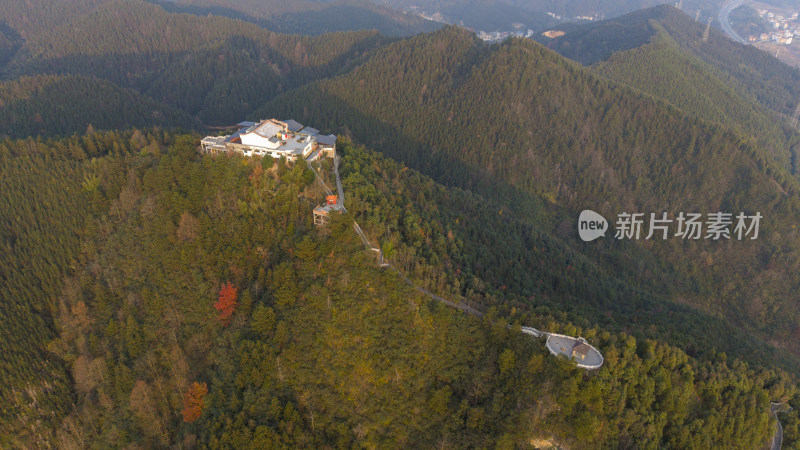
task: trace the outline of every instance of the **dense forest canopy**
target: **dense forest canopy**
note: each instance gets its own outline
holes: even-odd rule
[[[797,180],[752,139],[720,125],[694,118],[651,98],[602,79],[529,41],[513,40],[494,46],[485,46],[464,30],[449,28],[434,34],[411,38],[380,49],[373,58],[346,75],[312,84],[277,98],[259,112],[274,111],[324,125],[361,140],[447,184],[477,191],[501,203],[505,211],[524,216],[558,239],[574,239],[569,226],[582,208],[595,208],[607,218],[621,212],[744,211],[770,210],[770,226],[762,241],[729,245],[697,245],[676,239],[637,245],[616,241],[590,246],[574,244],[576,251],[605,262],[599,266],[614,272],[652,295],[683,304],[688,303],[712,315],[720,314],[735,323],[770,340],[778,329],[794,353],[800,351],[789,337],[798,332],[796,298],[800,257],[794,218],[798,209]]]
[[[459,291],[456,280],[442,279],[432,270],[419,270],[427,262],[444,261],[469,238],[456,228],[445,233],[439,220],[430,218],[424,196],[454,198],[472,195],[437,185],[431,180],[372,152],[340,142],[347,188],[353,187],[355,214],[335,217],[328,229],[313,228],[310,211],[322,196],[305,164],[287,165],[282,161],[200,156],[196,151],[196,137],[137,131],[91,135],[51,142],[5,141],[0,151],[8,192],[31,192],[41,169],[57,167],[69,189],[47,185],[33,196],[10,195],[3,207],[9,211],[50,203],[74,244],[47,251],[47,246],[26,247],[11,243],[19,257],[43,251],[31,264],[57,273],[7,271],[23,278],[3,295],[31,304],[56,322],[55,336],[44,323],[29,325],[30,347],[44,353],[27,357],[48,361],[64,383],[54,386],[51,378],[27,378],[26,389],[14,392],[3,426],[4,445],[105,445],[242,447],[387,445],[512,446],[538,438],[570,445],[654,445],[701,447],[717,444],[748,449],[767,441],[772,433],[768,401],[796,399],[797,387],[785,372],[750,368],[739,360],[697,361],[675,347],[597,328],[579,328],[564,319],[526,307],[501,313],[493,307],[482,320],[438,304],[408,286],[394,269],[380,269],[352,231],[351,221],[358,218],[373,236],[384,217],[401,213],[395,260],[417,265],[414,277],[444,293]],[[590,374],[548,354],[541,342],[519,332],[519,323],[534,323],[549,330],[586,335],[606,354],[606,365]],[[415,199],[393,195],[404,182],[423,187]],[[36,279],[53,281],[45,298],[27,288]],[[18,384],[20,361],[3,372],[6,384]],[[225,295],[234,299],[231,315],[223,320],[218,304]],[[416,245],[414,229],[430,230],[422,239],[453,244]],[[788,438],[797,426],[796,414],[785,421]],[[25,313],[12,308],[4,313],[8,320]],[[33,215],[28,220],[38,223],[49,217]]]
[[[75,1],[10,0],[0,4],[0,238],[6,256],[0,263],[1,352],[0,447],[386,447],[590,447],[751,448],[763,446],[775,432],[769,402],[787,402],[795,411],[781,415],[786,449],[800,446],[800,366],[798,134],[787,125],[799,74],[768,56],[732,45],[715,31],[703,46],[696,42],[703,29],[672,7],[661,7],[585,27],[575,27],[547,45],[580,62],[570,61],[534,41],[515,39],[489,46],[464,28],[451,27],[402,39],[384,36],[411,34],[419,21],[363,2],[298,2],[240,20],[234,4],[212,2]],[[200,155],[198,129],[272,117],[294,119],[339,136],[340,173],[348,210],[323,228],[313,226],[311,210],[326,198],[313,170],[281,160]],[[742,212],[764,216],[758,240],[722,241],[578,239],[574,219],[587,207],[614,221],[619,213]],[[601,369],[587,372],[549,354],[541,341],[519,332],[522,325],[587,338],[606,358]],[[291,28],[336,21],[350,10],[377,29],[302,36],[269,26],[274,19]],[[482,311],[480,319],[438,303],[417,287]],[[355,220],[391,266],[381,267],[352,230]],[[329,185],[335,184],[329,158],[312,166]]]
[[[78,130],[85,130],[90,125],[99,129],[113,129],[156,124],[168,127],[194,128],[196,123],[189,114],[151,99],[133,90],[121,88],[105,80],[79,76],[38,75],[0,83],[0,136],[16,138],[41,135],[69,135]]]
[[[800,178],[800,134],[791,119],[800,100],[800,72],[752,46],[745,46],[731,41],[720,32],[712,29],[707,42],[702,42],[703,26],[671,6],[660,6],[596,24],[567,27],[565,35],[552,40],[542,38],[543,43],[563,55],[591,66],[595,73],[646,92],[704,120],[720,123],[752,138],[783,167]]]
[[[176,108],[208,125],[231,125],[239,122],[242,117],[279,93],[312,80],[338,73],[362,58],[362,54],[387,39],[370,30],[334,33],[322,36],[286,35],[265,30],[257,25],[222,17],[199,17],[194,15],[169,13],[160,6],[141,1],[106,1],[65,14],[70,5],[45,7],[41,13],[52,26],[35,33],[26,33],[23,25],[29,13],[25,2],[12,1],[0,8],[0,33],[8,37],[7,52],[0,38],[0,73],[8,79],[45,74],[97,78],[107,81],[101,89],[108,91],[113,83],[119,91],[131,89],[148,98],[132,102],[125,114],[134,119],[128,125],[174,125],[171,121],[151,113],[162,109],[168,117]],[[65,102],[58,95],[39,90],[37,106],[27,105],[19,120],[30,110],[43,116],[49,114],[48,107],[61,108]],[[85,130],[85,122],[81,127],[44,129],[49,134],[64,134]],[[7,135],[17,137],[27,136],[13,129]],[[184,128],[195,127],[196,123],[184,119]],[[143,102],[150,103],[146,112],[137,106]],[[97,100],[86,95],[85,103]],[[103,122],[114,122],[108,116]]]
[[[685,52],[695,56],[719,71],[714,74],[729,86],[745,94],[753,97],[764,106],[784,115],[792,114],[800,97],[800,71],[787,65],[769,54],[751,46],[742,45],[732,41],[722,32],[712,27],[707,42],[702,41],[705,26],[673,7],[665,5],[632,13],[618,18],[591,24],[564,27],[566,35],[543,42],[550,48],[567,57],[588,65],[607,59],[614,53],[638,47],[648,43],[654,35],[665,32]]]
[[[596,64],[594,69],[602,75],[652,94],[702,119],[720,123],[753,137],[763,149],[767,149],[780,165],[787,168],[796,176],[800,176],[799,160],[800,156],[800,133],[791,126],[788,117],[763,106],[753,97],[737,89],[726,82],[724,73],[696,56],[681,50],[673,39],[662,29],[650,42],[635,49],[616,53],[607,60]]]

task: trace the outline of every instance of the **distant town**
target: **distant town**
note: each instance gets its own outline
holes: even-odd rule
[[[475,31],[477,36],[484,41],[491,42],[501,41],[511,37],[532,38],[537,31],[529,28],[525,28],[524,24],[520,23],[512,23],[512,30],[502,31],[493,31],[489,32],[481,30]],[[566,18],[551,12],[546,12],[549,16],[558,21],[583,22],[588,22],[596,20],[603,20],[605,16],[589,16],[585,15],[572,18]],[[546,34],[553,31],[548,31],[542,34],[548,37],[558,37]],[[564,32],[556,32],[562,35]]]
[[[527,27],[524,23],[512,23],[510,30],[496,30],[492,31],[480,30],[473,30],[480,39],[487,42],[495,42],[504,40],[513,37],[529,38],[533,37],[536,31]],[[413,5],[408,8],[408,12],[410,12],[428,20],[444,23],[453,23],[439,12],[431,13],[424,11],[418,6]],[[548,11],[546,14],[557,21],[570,22],[581,22],[599,20],[604,19],[604,15],[587,16],[589,15],[576,16],[575,18],[564,17]]]
[[[784,45],[791,45],[795,38],[800,38],[800,20],[798,20],[798,12],[795,12],[788,17],[765,9],[758,9],[758,15],[767,21],[773,29],[758,35],[748,35],[748,41],[752,43],[758,43],[769,42]]]

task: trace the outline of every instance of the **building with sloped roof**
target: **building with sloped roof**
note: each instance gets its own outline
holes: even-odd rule
[[[240,128],[233,134],[226,136],[209,136],[201,140],[202,151],[209,153],[239,153],[245,156],[255,156],[279,158],[283,157],[291,161],[301,157],[310,161],[315,160],[322,156],[334,157],[336,136],[332,135],[319,135],[319,130],[304,126],[298,122],[291,119],[284,121],[280,121],[273,118],[256,122],[241,121],[236,127]]]
[[[572,348],[572,357],[578,360],[584,360],[589,352],[591,351],[591,347],[582,339],[578,338]]]
[[[290,120],[283,121],[287,126],[288,130],[291,132],[297,132],[304,128],[304,126],[295,120],[289,119]]]
[[[331,157],[331,158],[335,156],[335,152],[336,136],[332,134],[330,135],[316,135],[315,137],[319,147],[319,149],[323,156]]]

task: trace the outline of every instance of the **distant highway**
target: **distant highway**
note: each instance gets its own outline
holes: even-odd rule
[[[742,44],[746,44],[746,42],[731,26],[729,20],[729,14],[744,3],[744,0],[728,0],[721,9],[718,16],[723,31],[733,40]]]

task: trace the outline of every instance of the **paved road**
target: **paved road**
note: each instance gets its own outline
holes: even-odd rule
[[[718,16],[723,31],[733,40],[742,44],[746,44],[746,42],[731,26],[729,20],[729,14],[744,3],[744,0],[728,0],[721,9]]]
[[[770,408],[771,413],[775,418],[777,422],[778,428],[772,440],[771,445],[771,450],[781,450],[782,442],[782,426],[780,422],[777,417],[777,412],[789,412],[787,411],[780,411],[785,404],[785,403],[777,404],[779,403],[771,403]],[[789,407],[788,411],[791,411],[791,407]]]
[[[538,338],[542,336],[543,335],[548,335],[548,333],[538,330],[532,327],[524,327],[524,325],[521,329],[522,333],[531,335]]]

